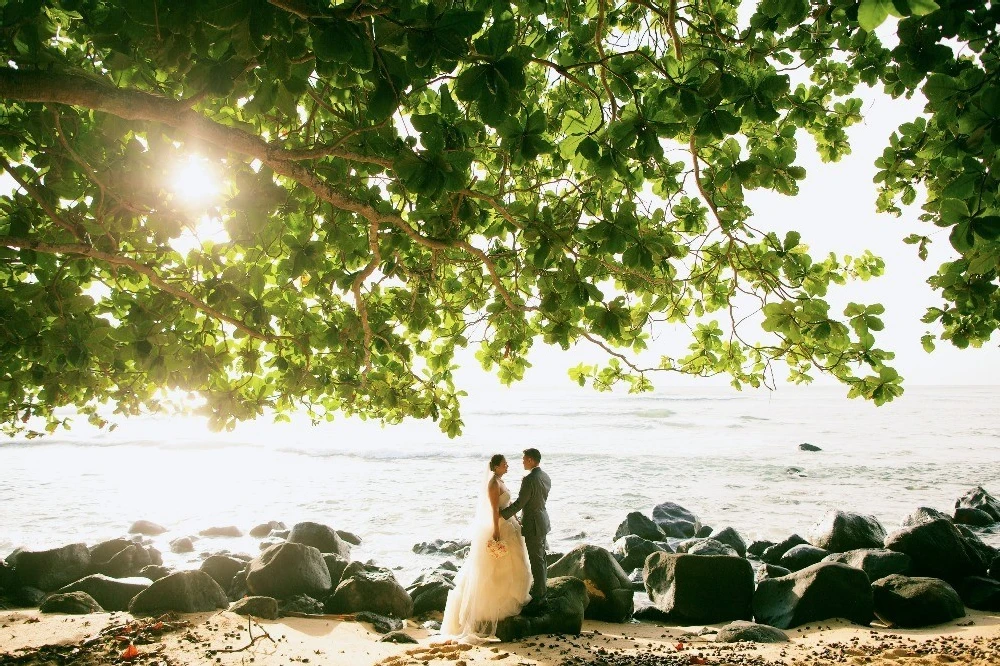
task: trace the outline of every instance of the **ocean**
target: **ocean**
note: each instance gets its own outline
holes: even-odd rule
[[[0,558],[16,547],[47,548],[83,541],[89,545],[124,534],[133,521],[146,518],[170,530],[154,540],[169,565],[180,568],[198,567],[200,554],[226,550],[256,554],[259,541],[251,538],[200,538],[192,555],[171,554],[168,541],[216,526],[235,525],[246,533],[257,523],[317,521],[362,537],[352,556],[395,569],[401,582],[407,585],[420,569],[439,563],[444,557],[412,553],[418,542],[463,538],[491,453],[505,453],[512,464],[506,481],[515,495],[521,474],[521,449],[538,447],[553,485],[548,504],[553,527],[549,549],[564,552],[583,542],[610,548],[616,528],[630,510],[648,513],[659,502],[673,501],[693,511],[706,525],[736,528],[746,539],[780,540],[795,532],[806,537],[831,508],[875,515],[889,531],[920,505],[951,512],[955,499],[978,484],[1000,496],[1000,420],[996,415],[1000,386],[910,387],[902,398],[884,407],[845,398],[843,387],[810,386],[740,393],[727,388],[674,388],[643,395],[596,393],[589,390],[515,390],[470,398],[464,407],[465,435],[451,441],[429,422],[383,427],[375,423],[344,419],[322,425],[253,423],[224,434],[211,434],[199,419],[135,418],[109,434],[82,427],[41,440],[0,442]],[[820,452],[800,451],[800,443],[819,445]],[[985,538],[1000,547],[1000,533]]]

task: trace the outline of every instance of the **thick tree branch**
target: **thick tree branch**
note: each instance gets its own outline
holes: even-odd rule
[[[77,224],[63,219],[50,204],[46,201],[38,187],[22,178],[4,157],[0,154],[0,165],[11,177],[43,210],[54,222],[79,240],[85,240],[87,235],[86,230]]]

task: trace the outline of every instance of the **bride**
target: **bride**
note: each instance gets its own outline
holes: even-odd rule
[[[491,457],[489,464],[490,472],[482,487],[476,514],[472,524],[470,550],[462,567],[455,578],[455,588],[449,592],[442,622],[441,633],[445,637],[474,642],[484,641],[494,636],[499,620],[518,614],[530,597],[529,592],[532,580],[525,544],[516,518],[502,519],[499,512],[510,503],[510,494],[502,478],[509,468],[505,457],[498,454]]]

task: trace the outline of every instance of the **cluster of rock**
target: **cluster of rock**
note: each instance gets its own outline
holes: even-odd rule
[[[1000,551],[983,542],[975,529],[1000,527],[1000,502],[978,487],[957,500],[953,517],[928,508],[919,508],[894,532],[888,533],[875,517],[832,510],[813,532],[809,540],[795,534],[779,543],[755,542],[748,545],[733,528],[715,529],[702,525],[690,511],[670,502],[655,507],[651,518],[637,512],[629,514],[618,529],[612,555],[620,566],[613,576],[616,586],[623,577],[648,594],[653,605],[634,614],[638,617],[695,625],[748,620],[782,629],[833,618],[844,618],[865,626],[876,618],[893,627],[922,627],[964,617],[966,608],[1000,612]]]
[[[619,526],[612,551],[586,543],[563,555],[550,555],[548,598],[535,613],[503,619],[496,632],[504,640],[549,633],[579,634],[584,618],[621,623],[634,617],[683,624],[732,623],[720,631],[716,640],[784,641],[783,629],[837,617],[866,625],[876,618],[893,627],[921,627],[963,617],[966,607],[1000,612],[1000,552],[982,541],[976,531],[1000,527],[1000,503],[980,487],[958,499],[953,517],[922,507],[906,519],[901,528],[889,534],[874,517],[832,510],[807,539],[793,535],[779,543],[746,541],[734,528],[716,529],[703,525],[693,513],[670,501],[654,508],[651,517],[634,511]],[[127,610],[134,614],[207,611],[228,607],[235,612],[272,619],[284,614],[352,613],[386,633],[400,629],[403,619],[444,610],[458,568],[450,560],[423,572],[405,589],[387,568],[351,560],[351,545],[361,543],[356,536],[314,522],[297,523],[290,529],[274,521],[255,527],[249,534],[262,539],[258,556],[223,553],[207,556],[198,570],[173,572],[163,567],[160,555],[142,536],[162,533],[163,527],[139,522],[131,529],[137,536],[111,540],[90,548],[78,543],[47,551],[17,551],[0,564],[0,596],[19,606],[40,606],[44,612],[80,613]],[[415,545],[414,552],[463,556],[469,543],[441,540]],[[635,590],[645,591],[653,605],[635,612]],[[201,534],[236,535],[236,528],[218,528]]]
[[[164,533],[164,528],[142,520],[131,527],[135,537],[114,539],[89,548],[83,543],[45,551],[16,551],[0,564],[0,596],[14,606],[39,606],[43,612],[80,613],[127,610],[135,615],[151,615],[168,611],[197,612],[228,608],[236,612],[274,620],[282,614],[356,613],[386,631],[400,629],[402,619],[413,615],[414,602],[388,569],[350,560],[351,544],[361,543],[355,535],[312,522],[297,523],[288,531],[282,523],[272,522],[255,527],[250,534],[264,539],[258,556],[224,553],[205,556],[198,570],[172,571],[164,567],[159,551],[143,542],[143,536]],[[201,532],[201,536],[241,536],[237,528],[217,528]]]

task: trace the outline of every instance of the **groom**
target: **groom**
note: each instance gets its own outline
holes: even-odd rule
[[[546,502],[551,486],[551,479],[539,466],[541,458],[540,452],[535,447],[523,450],[523,465],[528,474],[523,478],[516,501],[500,511],[502,518],[508,519],[519,511],[522,512],[522,531],[528,554],[533,581],[532,585],[530,606],[537,608],[546,595],[546,535],[550,530],[550,523],[546,508]]]

